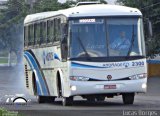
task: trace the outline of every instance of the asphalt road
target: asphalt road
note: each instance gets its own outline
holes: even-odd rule
[[[4,107],[11,111],[17,111],[25,116],[58,116],[56,115],[66,116],[70,115],[71,116],[85,116],[83,115],[90,116],[131,116],[129,115],[136,116],[140,115],[143,116],[160,116],[160,77],[156,77],[150,78],[148,80],[148,92],[145,94],[137,94],[135,97],[135,101],[133,105],[123,105],[121,96],[119,96],[112,98],[106,98],[104,102],[100,102],[92,103],[88,102],[80,97],[76,97],[74,98],[75,100],[72,106],[63,107],[61,104],[61,99],[56,99],[55,103],[51,103],[51,104],[47,103],[43,104],[38,104],[35,97],[28,95],[27,91],[26,91],[24,86],[23,69],[22,71],[23,67],[24,66],[20,65],[13,68],[14,67],[0,67],[0,107]],[[16,94],[25,94],[27,100],[31,101],[24,105],[10,104],[12,103],[6,103],[7,98],[8,98],[15,95]]]

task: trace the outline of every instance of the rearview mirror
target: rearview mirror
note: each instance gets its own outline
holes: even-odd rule
[[[68,28],[67,24],[62,24],[62,34],[61,47],[61,51],[62,61],[67,61],[68,51],[67,36],[68,38]]]
[[[148,19],[147,20],[147,24],[148,32],[148,36],[151,38],[153,36],[152,25],[151,21]]]

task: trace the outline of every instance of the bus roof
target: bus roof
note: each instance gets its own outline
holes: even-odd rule
[[[124,6],[115,5],[101,4],[96,4],[92,5],[83,5],[74,7],[67,9],[57,11],[53,11],[38,13],[29,15],[25,18],[24,23],[24,24],[39,20],[58,15],[63,15],[67,17],[82,17],[99,16],[140,16],[142,15],[140,11],[138,9],[134,8],[132,8]]]

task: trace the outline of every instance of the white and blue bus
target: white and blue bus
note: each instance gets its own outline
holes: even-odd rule
[[[146,92],[147,84],[147,71],[144,36],[143,30],[142,15],[138,9],[123,6],[100,4],[88,4],[81,5],[71,8],[63,10],[40,13],[29,15],[25,18],[24,25],[24,64],[25,70],[26,86],[30,93],[37,96],[40,103],[48,101],[50,102],[54,101],[56,97],[62,97],[62,105],[70,105],[73,101],[74,96],[80,96],[90,101],[102,101],[106,98],[111,98],[118,95],[122,95],[123,103],[126,104],[133,104],[135,93],[142,93]]]

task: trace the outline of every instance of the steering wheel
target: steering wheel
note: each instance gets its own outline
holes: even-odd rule
[[[97,51],[92,51],[91,50],[87,51],[87,52],[90,57],[94,57],[103,56],[105,55],[103,54],[102,53]],[[86,55],[86,51],[85,53],[84,51],[80,53],[76,56],[79,57],[85,57]]]

